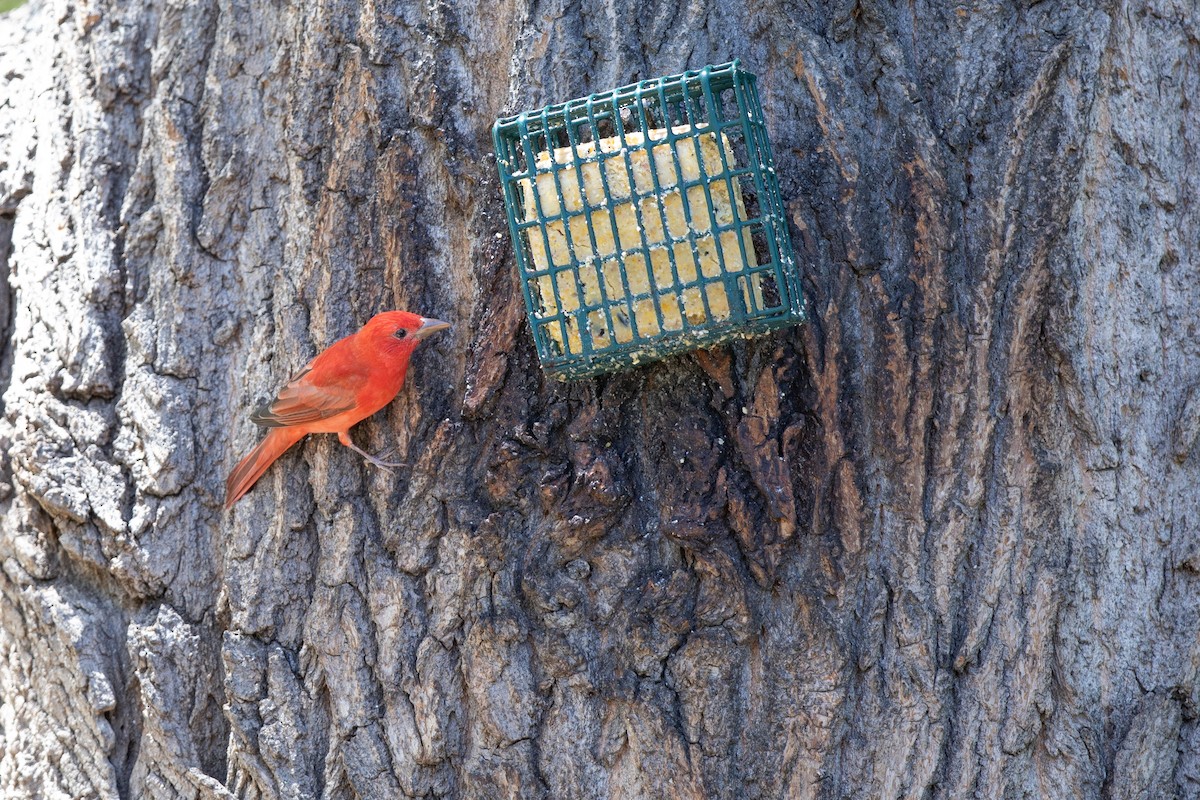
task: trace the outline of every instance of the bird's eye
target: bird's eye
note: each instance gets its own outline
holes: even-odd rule
[[[400,339],[404,339],[408,333],[408,329],[399,329],[393,334],[395,338]]]

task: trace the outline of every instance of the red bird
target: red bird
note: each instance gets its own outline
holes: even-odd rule
[[[227,480],[225,508],[229,508],[248,491],[273,462],[289,448],[309,433],[336,433],[341,443],[363,456],[368,462],[385,469],[401,465],[381,460],[358,448],[349,437],[349,428],[391,403],[403,386],[411,354],[420,341],[433,333],[450,327],[448,323],[402,311],[392,311],[375,315],[357,332],[336,342],[308,363],[303,370],[284,387],[270,405],[259,408],[250,418],[257,424],[270,429],[269,433],[234,469]]]

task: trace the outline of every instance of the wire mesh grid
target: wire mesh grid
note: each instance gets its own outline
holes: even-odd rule
[[[735,61],[627,86],[498,120],[493,132],[509,227],[515,248],[524,297],[540,359],[548,373],[565,380],[615,370],[741,336],[756,335],[804,320],[798,276],[754,77]]]

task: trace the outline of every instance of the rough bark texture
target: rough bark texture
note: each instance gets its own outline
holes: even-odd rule
[[[266,2],[53,0],[0,17],[0,390],[0,554],[0,792],[4,797],[377,798],[1147,798],[1200,796],[1200,343],[1200,13],[1190,0],[1089,3],[667,2]],[[762,339],[569,386],[543,379],[523,320],[489,143],[496,115],[734,56],[757,72],[810,306],[811,324]],[[411,308],[458,324],[418,353],[402,398],[356,432],[363,447],[397,450],[413,467],[387,476],[325,436],[294,449],[231,514],[220,509],[223,476],[258,435],[247,414],[320,348],[390,307]]]

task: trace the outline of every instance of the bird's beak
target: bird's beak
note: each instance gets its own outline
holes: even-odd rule
[[[441,330],[448,329],[452,326],[448,323],[440,320],[427,318],[422,318],[422,324],[413,334],[413,339],[420,340],[425,338],[431,334]]]

